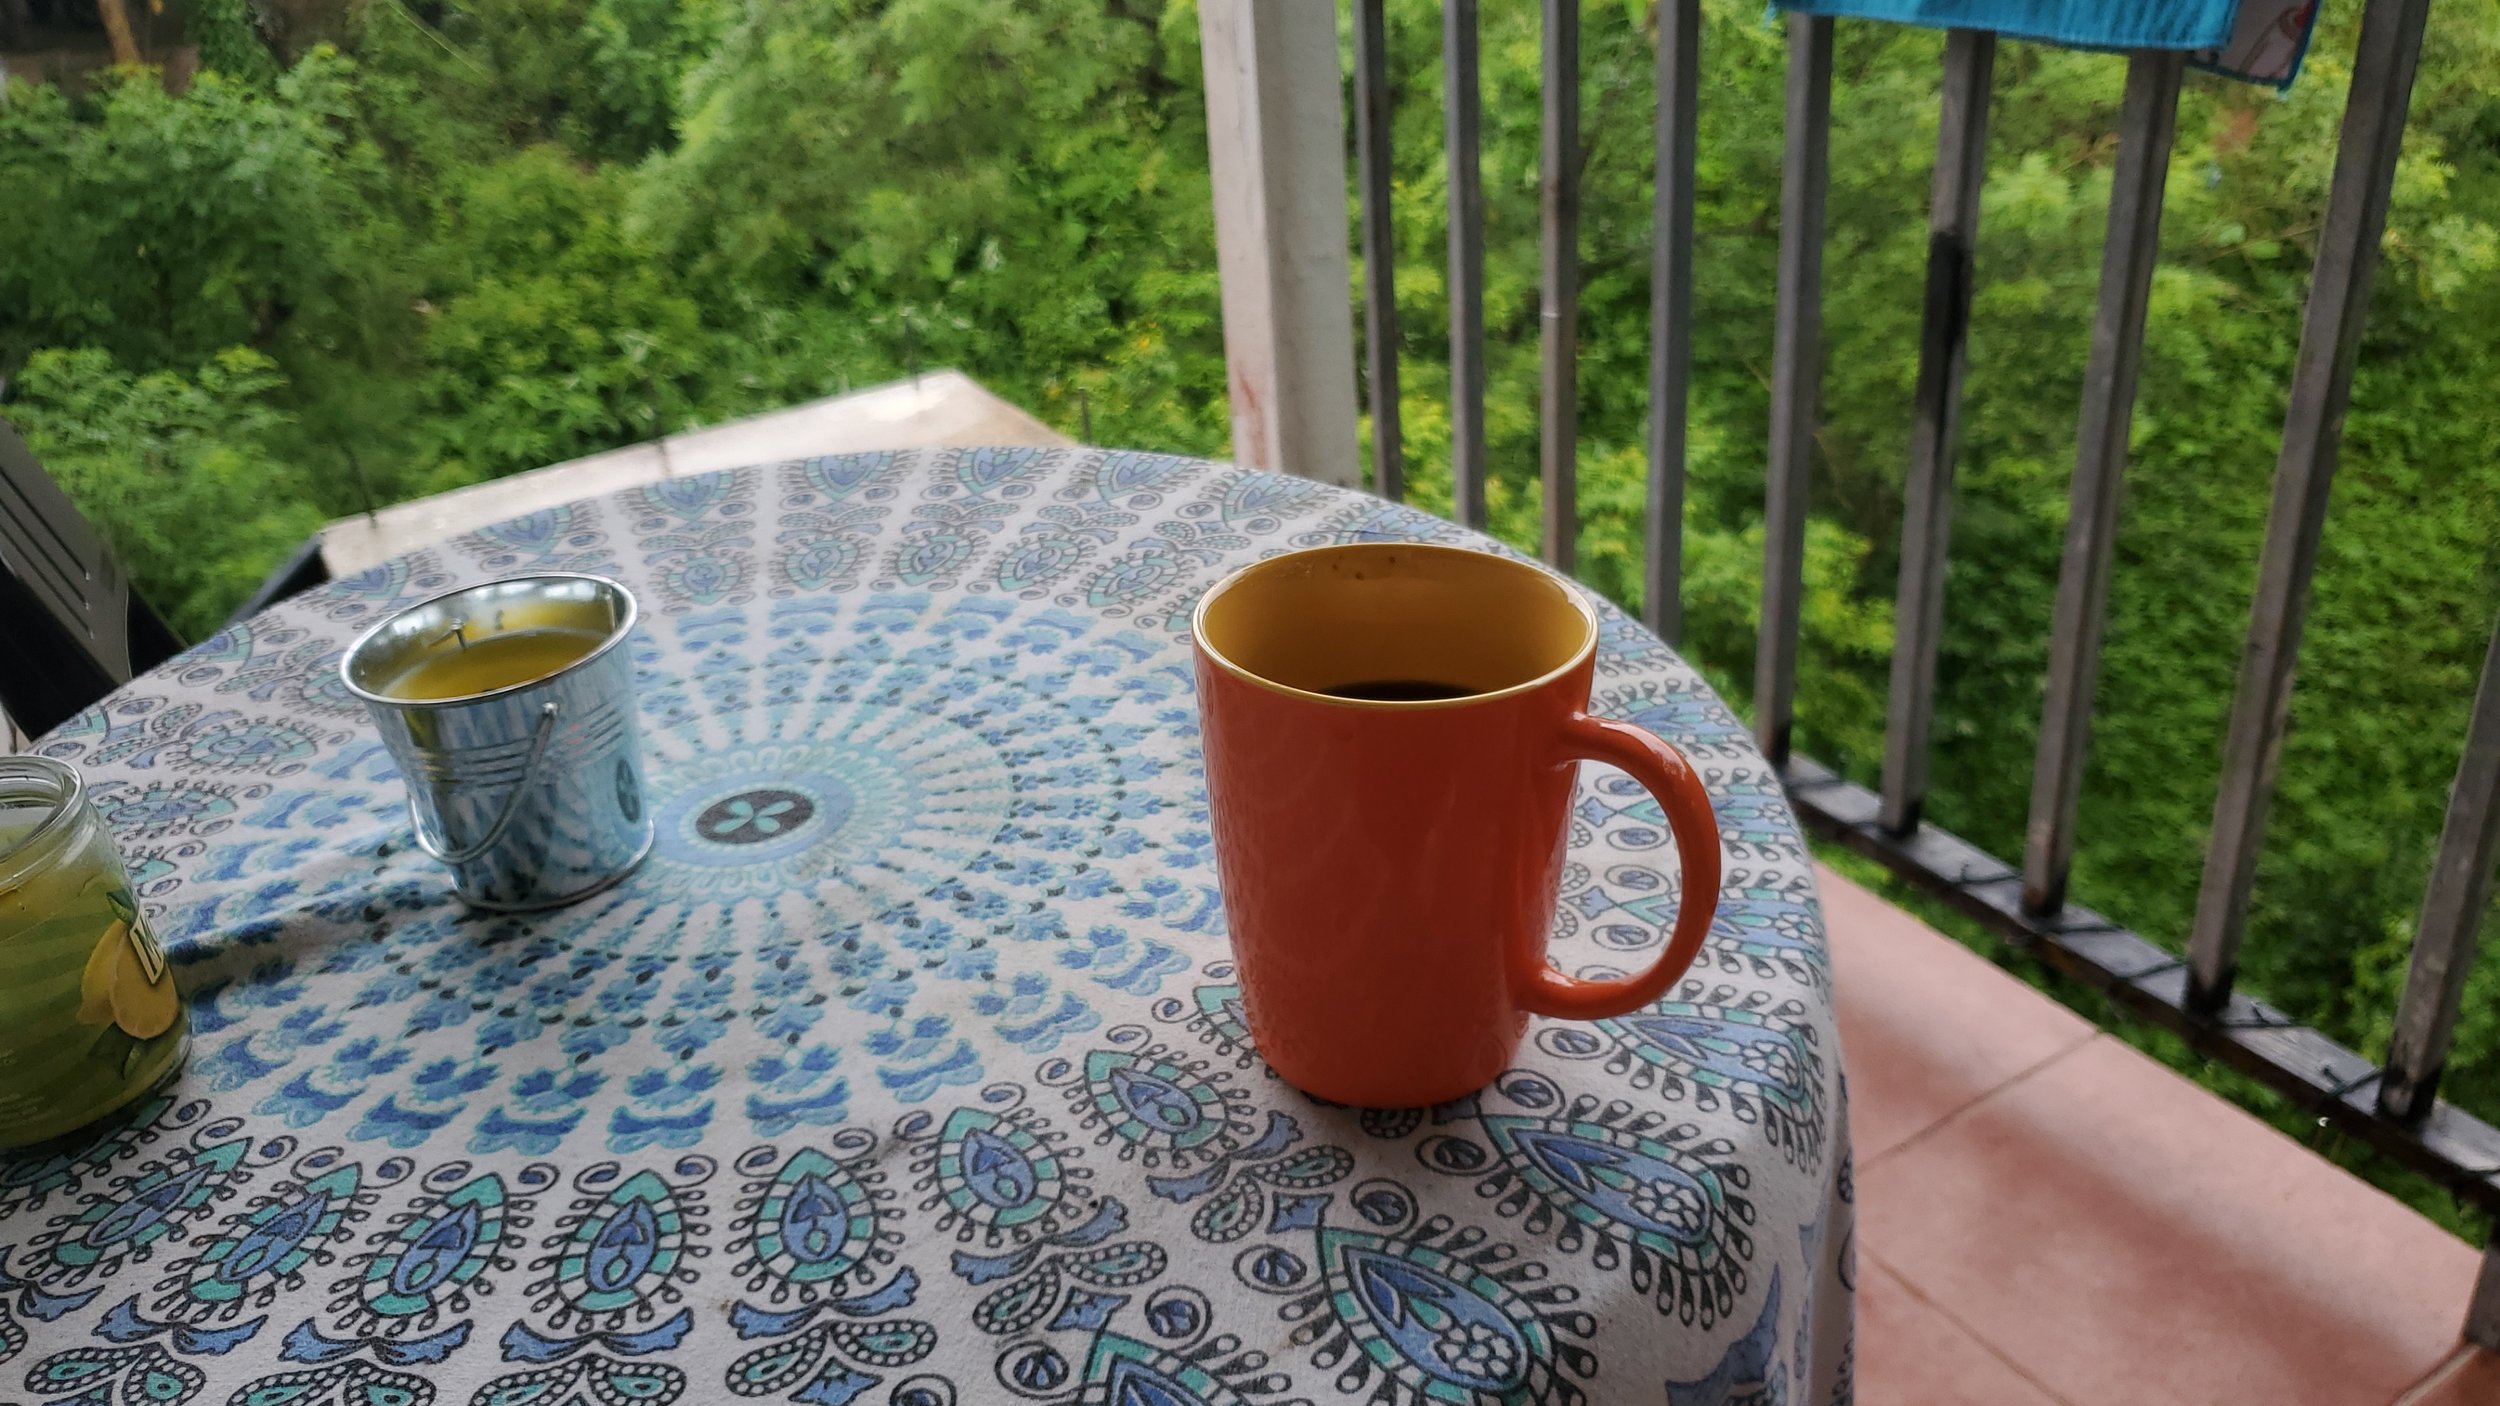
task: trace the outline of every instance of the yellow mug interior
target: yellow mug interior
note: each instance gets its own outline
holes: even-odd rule
[[[1571,586],[1543,569],[1484,552],[1410,543],[1366,543],[1298,551],[1258,563],[1217,584],[1201,601],[1193,621],[1197,638],[1219,666],[1271,688],[1323,697],[1347,686],[1384,681],[1423,681],[1463,690],[1463,696],[1424,701],[1326,700],[1362,706],[1409,707],[1445,706],[1531,688],[1570,668],[1595,649],[1596,616]]]

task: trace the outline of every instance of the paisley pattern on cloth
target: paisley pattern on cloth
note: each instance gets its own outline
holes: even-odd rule
[[[1727,836],[1727,883],[1707,954],[1667,1000],[1616,1021],[1536,1024],[1517,1067],[1479,1096],[1424,1112],[1319,1105],[1275,1081],[1248,1042],[1216,888],[1186,641],[1186,614],[1206,585],[1242,563],[1297,546],[1377,538],[1487,543],[1424,514],[1304,481],[1156,455],[1016,449],[849,455],[680,479],[503,523],[312,592],[193,649],[39,743],[85,769],[194,1004],[195,1048],[182,1078],[85,1148],[0,1161],[0,1401],[318,1406],[614,1406],[722,1401],[1262,1406],[1317,1403],[1845,1403],[1852,1268],[1846,1130],[1824,940],[1805,848],[1742,724],[1659,642],[1608,610],[1596,705],[1681,743],[1710,782]],[[455,584],[548,568],[612,574],[645,602],[635,651],[657,847],[628,883],[577,907],[529,918],[469,914],[412,840],[392,765],[333,671],[343,644],[385,612]],[[1553,960],[1576,973],[1630,970],[1660,946],[1680,882],[1658,807],[1617,772],[1582,773]]]

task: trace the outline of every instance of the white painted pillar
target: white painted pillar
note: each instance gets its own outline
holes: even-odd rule
[[[1349,211],[1334,0],[1201,0],[1200,19],[1234,459],[1244,466],[1280,470],[1344,486],[1361,485],[1348,243]]]

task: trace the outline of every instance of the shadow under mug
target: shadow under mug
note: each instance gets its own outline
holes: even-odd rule
[[[1210,589],[1193,616],[1196,677],[1217,861],[1248,1024],[1256,1047],[1279,1076],[1309,1094],[1362,1107],[1424,1107],[1480,1090],[1511,1063],[1531,1014],[1587,1020],[1625,1014],[1659,999],[1697,956],[1715,911],[1721,868],[1718,828],[1703,784],[1679,752],[1645,730],[1588,714],[1599,622],[1576,588],[1541,568],[1488,553],[1422,544],[1368,543],[1297,551],[1246,568]],[[1578,763],[1586,758],[1619,766],[1658,798],[1670,822],[1682,870],[1681,898],[1666,948],[1646,970],[1611,981],[1569,978],[1546,964]]]

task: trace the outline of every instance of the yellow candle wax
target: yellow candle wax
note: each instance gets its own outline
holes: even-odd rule
[[[83,806],[46,829],[39,808],[0,805],[0,1148],[26,1147],[70,1133],[143,1094],[176,1068],[188,1036],[183,1004],[166,959],[130,891],[119,858],[92,807]]]
[[[463,642],[457,638],[445,641],[439,649],[419,659],[385,685],[381,691],[391,698],[414,701],[433,701],[467,697],[542,679],[582,659],[604,643],[605,636],[577,631],[549,629],[493,634]]]

